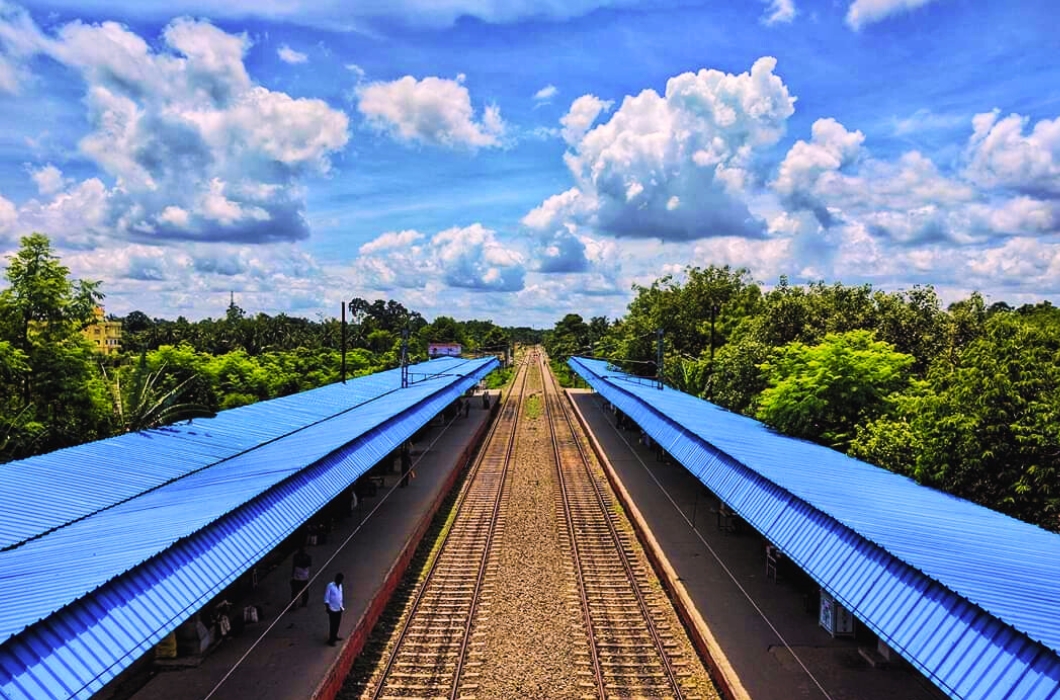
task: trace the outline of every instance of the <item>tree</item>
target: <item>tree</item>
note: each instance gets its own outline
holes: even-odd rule
[[[850,440],[857,425],[878,415],[885,407],[884,398],[908,385],[908,369],[915,361],[911,356],[897,352],[891,344],[874,340],[872,331],[859,330],[841,334],[830,334],[816,347],[794,342],[782,348],[762,367],[767,376],[768,386],[759,399],[757,417],[785,434],[815,440],[843,448]]]
[[[116,431],[120,433],[134,432],[169,424],[188,418],[213,415],[211,411],[202,406],[182,401],[182,395],[195,377],[189,377],[168,390],[164,390],[160,381],[165,366],[151,372],[147,366],[146,355],[141,355],[141,359],[132,372],[130,379],[123,387],[120,371],[110,378],[103,369],[104,376],[108,380],[114,407]]]
[[[712,378],[712,393],[710,400],[733,411],[750,415],[754,414],[755,403],[761,393],[767,387],[766,376],[762,369],[769,358],[773,349],[750,334],[744,333],[719,349],[716,356]]]
[[[46,340],[66,338],[72,331],[78,331],[91,321],[96,306],[103,298],[98,282],[87,282],[83,280],[73,283],[68,280],[69,269],[61,264],[58,257],[52,252],[49,239],[41,233],[34,233],[21,239],[19,252],[9,258],[9,264],[5,276],[10,286],[0,293],[0,304],[10,340],[25,351],[30,346],[32,333]]]
[[[465,341],[463,331],[459,324],[454,318],[447,316],[439,316],[431,323],[420,329],[419,334],[422,339],[426,342],[447,343],[459,343],[463,344]]]
[[[589,327],[580,315],[571,313],[567,315],[557,323],[546,339],[545,343],[547,352],[553,360],[563,363],[572,356],[586,353],[589,342]]]
[[[877,337],[881,340],[893,344],[898,351],[912,355],[917,360],[913,368],[917,376],[923,376],[933,360],[944,351],[946,344],[946,328],[947,318],[941,307],[940,301],[933,287],[917,285],[910,290],[891,294],[878,291],[875,295],[878,311]]]
[[[1052,530],[1060,531],[1060,435],[1055,428],[1060,422],[1060,337],[1050,325],[1006,312],[989,317],[983,335],[964,348],[954,363],[940,362],[933,366],[926,380],[915,385],[914,390],[892,398],[890,411],[863,427],[850,447],[852,454],[954,494]]]
[[[52,251],[49,239],[40,233],[35,233],[21,239],[20,249],[8,258],[9,264],[5,273],[9,286],[0,293],[0,339],[10,344],[9,358],[17,358],[17,363],[6,362],[16,399],[4,407],[3,424],[12,429],[19,425],[43,426],[47,431],[46,436],[34,428],[32,445],[17,441],[8,445],[9,454],[17,458],[35,451],[55,449],[106,434],[109,412],[106,388],[97,373],[95,353],[79,332],[91,321],[96,306],[103,298],[98,282],[69,281],[69,271]]]

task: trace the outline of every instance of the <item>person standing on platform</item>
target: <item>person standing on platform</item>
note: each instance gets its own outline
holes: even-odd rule
[[[312,558],[306,550],[304,546],[300,546],[293,558],[292,566],[291,587],[291,603],[300,597],[300,607],[308,607],[308,586],[310,574],[310,568],[312,564]]]
[[[411,447],[409,442],[406,442],[403,446],[400,454],[402,479],[399,484],[400,487],[407,487],[410,478],[409,475],[412,466],[411,451]]]
[[[488,392],[484,390],[482,397],[482,408],[488,410],[490,406],[490,401]]]
[[[324,600],[329,620],[329,633],[328,644],[333,647],[342,637],[338,634],[344,607],[343,582],[345,576],[341,573],[337,573],[332,581],[327,584]]]

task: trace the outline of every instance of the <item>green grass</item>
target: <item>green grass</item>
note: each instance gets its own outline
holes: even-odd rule
[[[496,389],[505,387],[510,384],[514,376],[514,368],[504,368],[495,370],[485,377],[483,381],[487,389]]]

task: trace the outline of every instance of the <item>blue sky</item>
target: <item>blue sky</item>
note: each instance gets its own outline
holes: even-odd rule
[[[736,2],[585,0],[552,1],[302,0],[47,1],[23,4],[0,0],[0,254],[12,253],[26,232],[46,232],[75,277],[102,280],[108,313],[197,318],[222,316],[231,292],[247,312],[337,317],[340,302],[354,297],[395,299],[424,314],[549,328],[566,313],[616,318],[632,299],[631,288],[693,265],[744,266],[767,287],[779,280],[865,283],[891,290],[932,283],[949,302],[978,290],[994,302],[1060,301],[1060,39],[1055,32],[1060,12],[1047,0],[985,3],[968,0],[747,0]]]

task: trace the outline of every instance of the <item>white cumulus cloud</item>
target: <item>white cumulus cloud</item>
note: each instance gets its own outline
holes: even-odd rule
[[[429,238],[417,231],[388,232],[361,247],[360,256],[354,263],[355,274],[369,288],[383,291],[396,288],[423,289],[433,285],[482,291],[517,291],[523,288],[526,271],[522,254],[498,240],[494,231],[477,223],[466,227],[455,227],[438,232]]]
[[[548,101],[558,93],[558,89],[553,85],[549,84],[537,91],[533,96],[534,101],[544,102]]]
[[[983,245],[1014,236],[1042,235],[1056,232],[1060,221],[1060,203],[1055,201],[1057,171],[1049,150],[1056,122],[1041,121],[1030,136],[1023,136],[1024,121],[1015,116],[998,122],[996,113],[976,116],[964,171],[944,174],[930,158],[917,151],[908,151],[892,161],[874,158],[862,153],[864,138],[860,132],[851,132],[833,119],[818,120],[813,127],[813,137],[809,142],[798,140],[785,157],[771,186],[787,210],[771,219],[771,230],[798,235],[814,234],[799,213],[811,210],[824,230],[836,224],[889,245],[909,249],[943,245]],[[822,240],[832,235],[816,233]],[[1014,197],[1011,188],[1021,192]]]
[[[454,148],[459,147],[477,148],[500,145],[506,127],[500,116],[499,108],[494,105],[486,106],[481,121],[476,122],[469,91],[460,82],[431,76],[418,81],[410,75],[391,82],[374,82],[358,89],[358,108],[371,124],[389,133],[399,140]]]
[[[881,21],[892,15],[911,10],[935,1],[936,0],[854,0],[849,7],[846,16],[846,23],[855,30],[859,30],[867,25]]]
[[[387,232],[360,247],[358,252],[362,255],[369,255],[383,251],[394,250],[404,250],[413,248],[415,243],[423,239],[424,235],[414,230],[407,230],[398,232]]]
[[[559,120],[562,126],[562,136],[568,144],[575,145],[592,126],[601,113],[609,111],[613,105],[613,101],[605,101],[589,93],[574,100],[566,115]]]
[[[817,120],[812,127],[812,138],[810,143],[800,139],[794,144],[780,165],[777,177],[772,184],[773,189],[795,208],[815,209],[823,226],[830,225],[830,217],[821,203],[816,191],[821,180],[830,177],[840,169],[853,163],[860,151],[865,136],[859,131],[848,132],[843,125],[831,118]]]
[[[45,166],[31,171],[31,177],[37,186],[38,190],[41,195],[51,195],[60,191],[66,186],[67,182],[60,169],[51,164]]]
[[[244,34],[232,35],[209,23],[180,17],[163,28],[161,46],[154,47],[124,26],[110,21],[92,25],[76,21],[63,24],[52,34],[45,34],[25,15],[0,14],[0,39],[9,53],[10,31],[20,30],[22,55],[43,54],[78,72],[84,82],[89,131],[80,141],[79,150],[114,180],[112,188],[93,178],[73,188],[52,165],[35,170],[33,176],[42,195],[54,196],[52,202],[31,202],[20,209],[20,223],[48,218],[54,225],[41,230],[82,242],[95,235],[251,242],[301,239],[308,235],[301,179],[304,174],[329,171],[331,155],[344,147],[348,139],[348,116],[317,99],[297,98],[256,85],[247,72],[243,57],[251,42]],[[87,207],[80,225],[65,213],[79,201]]]
[[[794,0],[765,0],[768,4],[766,12],[762,19],[763,24],[770,26],[780,23],[791,23],[794,19],[797,13]]]
[[[795,99],[774,71],[777,62],[771,56],[757,59],[749,72],[736,75],[710,70],[682,74],[669,79],[663,96],[650,89],[626,98],[609,120],[590,129],[605,104],[591,95],[577,99],[564,119],[565,137],[572,148],[564,157],[577,185],[571,191],[551,197],[524,217],[523,223],[533,228],[555,230],[565,223],[585,224],[619,237],[689,240],[722,235],[762,236],[766,226],[748,210],[748,191],[758,178],[754,157],[779,141],[794,110]]]
[[[291,49],[288,45],[284,44],[277,51],[278,57],[287,64],[302,64],[308,62],[308,56],[304,53]]]
[[[966,173],[971,180],[986,187],[1002,186],[1022,191],[1047,193],[1054,197],[1060,197],[1060,118],[1053,120],[1044,119],[1036,123],[1030,133],[1023,134],[1030,120],[1015,113],[999,120],[999,111],[995,111],[976,115],[973,120],[973,132],[968,145],[968,162]]]

